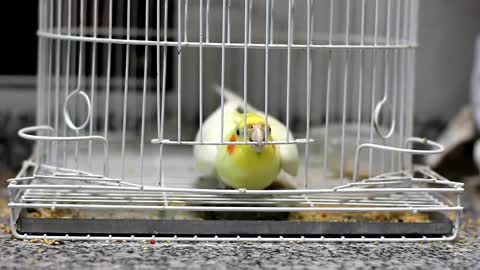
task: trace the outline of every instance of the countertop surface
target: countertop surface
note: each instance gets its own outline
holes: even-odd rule
[[[44,268],[77,269],[85,268],[116,269],[152,269],[161,267],[172,269],[202,269],[206,268],[219,269],[281,268],[288,269],[336,269],[340,268],[349,269],[361,268],[402,269],[422,268],[427,269],[480,269],[480,240],[478,236],[480,220],[475,220],[467,216],[460,237],[454,242],[412,243],[263,243],[248,242],[228,243],[211,243],[159,242],[152,244],[148,242],[63,242],[57,245],[53,245],[40,242],[31,242],[13,239],[9,233],[0,233],[0,268],[40,269]],[[6,223],[8,219],[2,218],[0,223]]]
[[[117,243],[95,242],[65,242],[59,245],[49,245],[42,243],[33,243],[12,239],[9,234],[0,234],[0,257],[1,267],[41,269],[46,268],[78,269],[85,268],[125,269],[152,269],[162,267],[172,269],[202,269],[206,268],[221,269],[281,268],[288,269],[334,269],[376,268],[383,269],[410,269],[414,268],[435,269],[480,269],[480,240],[475,234],[464,234],[455,242],[421,243],[326,243],[205,243],[157,243],[153,244],[138,242]]]

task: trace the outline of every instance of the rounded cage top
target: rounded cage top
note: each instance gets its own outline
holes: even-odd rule
[[[215,47],[263,49],[267,46],[273,49],[304,49],[308,46],[313,49],[325,49],[408,48],[416,46],[416,17],[417,2],[412,0],[267,0],[263,1],[203,0],[194,1],[184,0],[109,1],[105,0],[70,0],[68,1],[40,1],[40,22],[38,35],[45,38],[88,42],[156,46],[171,46],[217,48]]]

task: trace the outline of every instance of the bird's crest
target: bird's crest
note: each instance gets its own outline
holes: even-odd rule
[[[247,113],[247,125],[264,124],[265,124],[265,118],[255,113]],[[239,118],[238,127],[244,127],[245,123],[244,120],[244,115],[243,113],[238,115]]]

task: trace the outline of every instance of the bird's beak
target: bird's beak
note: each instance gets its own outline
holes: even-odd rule
[[[257,152],[261,152],[263,149],[264,144],[263,143],[265,139],[265,134],[262,125],[253,125],[252,130],[249,137],[250,137],[250,141],[255,142],[258,144],[252,145],[255,149]]]

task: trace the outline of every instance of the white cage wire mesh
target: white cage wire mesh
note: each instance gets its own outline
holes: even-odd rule
[[[456,238],[460,216],[463,185],[443,178],[427,168],[413,166],[411,155],[438,154],[444,147],[432,141],[413,137],[414,68],[418,0],[267,0],[263,1],[205,0],[118,1],[106,0],[40,0],[39,5],[39,41],[37,126],[20,130],[20,136],[37,142],[32,160],[26,162],[18,177],[10,181],[13,233],[19,238],[92,239],[150,239],[146,236],[78,235],[21,234],[17,228],[22,209],[39,208],[62,209],[103,209],[114,213],[126,210],[145,211],[283,212],[298,211],[366,212],[373,211],[452,212],[456,215],[451,234],[434,237],[342,237],[306,236],[286,237],[188,236],[151,236],[157,239],[193,240],[242,240],[387,241],[447,240]],[[223,94],[226,88],[233,89],[249,103],[258,108],[282,121],[300,139],[268,142],[272,144],[299,144],[302,162],[299,177],[287,179],[293,184],[290,188],[262,190],[234,190],[205,185],[193,165],[192,146],[202,144],[228,144],[233,142],[194,140],[195,132],[215,107],[224,107]],[[220,97],[210,90],[215,84],[220,88]],[[414,149],[419,144],[426,144],[431,150]]]

